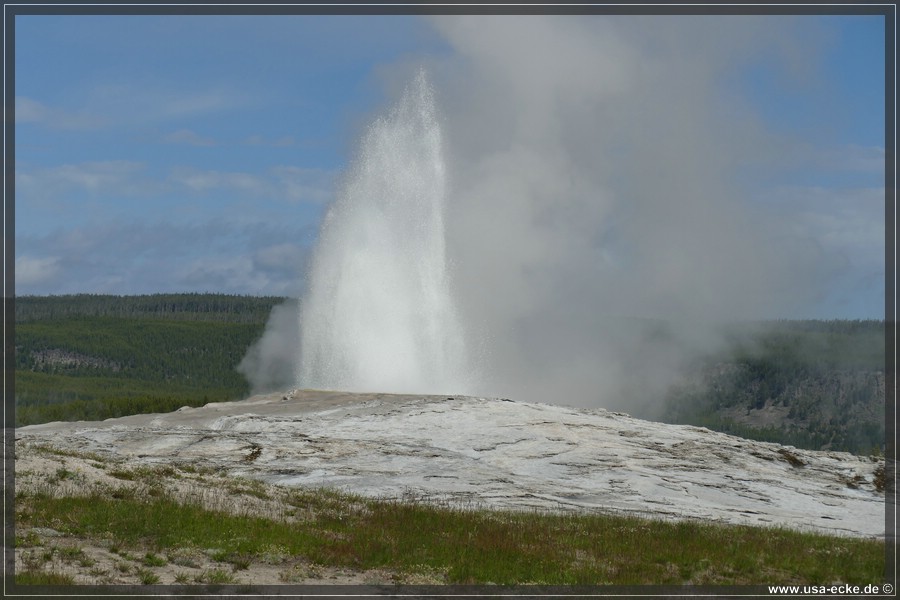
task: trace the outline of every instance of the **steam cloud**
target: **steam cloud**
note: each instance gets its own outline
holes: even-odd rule
[[[251,393],[256,394],[289,389],[296,384],[296,358],[300,342],[300,334],[297,317],[298,305],[297,300],[290,300],[283,304],[273,307],[262,337],[252,345],[236,369],[247,378],[251,385]]]
[[[749,17],[441,17],[430,20],[454,51],[449,58],[433,59],[427,66],[434,82],[445,140],[448,187],[446,206],[446,250],[452,266],[453,292],[470,347],[481,363],[475,393],[544,402],[620,409],[652,417],[654,405],[686,360],[719,347],[714,325],[730,319],[787,316],[815,299],[830,271],[818,245],[789,234],[776,217],[751,203],[741,175],[764,166],[758,157],[777,158],[780,144],[720,82],[741,62],[762,58],[779,61],[792,77],[803,77],[815,41],[797,37],[792,20]],[[281,353],[266,349],[265,338],[254,351],[257,368]],[[410,64],[393,69],[396,81],[412,79]]]

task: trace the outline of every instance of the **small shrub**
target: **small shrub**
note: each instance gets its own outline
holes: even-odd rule
[[[43,565],[50,560],[49,559],[45,552],[27,551],[22,553],[21,558],[26,570],[40,570]]]
[[[228,558],[230,554],[227,550],[219,548],[209,548],[203,552],[212,560],[216,562],[227,562]]]
[[[132,555],[128,552],[123,550],[119,550],[119,555],[123,560],[136,561],[137,559],[136,557]]]
[[[60,557],[63,561],[70,562],[87,558],[82,548],[72,546],[74,547],[68,547],[60,548],[58,551]]]
[[[250,555],[242,553],[234,553],[228,556],[227,562],[231,564],[234,571],[241,570],[246,570],[250,567],[252,560]]]
[[[80,558],[78,560],[78,564],[82,567],[92,567],[96,564],[96,560],[85,554]]]
[[[235,582],[234,576],[230,573],[222,569],[209,569],[202,572],[195,577],[195,583],[216,584],[229,584]]]
[[[180,584],[185,585],[190,582],[190,575],[185,572],[176,572],[174,576],[174,582]]]
[[[272,565],[283,564],[290,557],[290,553],[284,546],[269,544],[261,549],[259,556],[260,561],[265,564]]]
[[[43,545],[40,538],[34,531],[30,531],[23,536],[17,535],[15,539],[15,547],[30,547]]]
[[[77,473],[69,470],[64,467],[59,467],[56,472],[54,477],[51,477],[50,480],[54,483],[65,480],[69,479],[73,480],[77,478]]]
[[[167,563],[166,559],[158,556],[150,552],[145,554],[143,561],[143,564],[147,566],[155,566],[157,567],[166,565]]]
[[[115,499],[120,500],[130,500],[134,499],[136,495],[134,490],[126,487],[120,487],[115,489],[110,492],[110,496]]]
[[[160,580],[159,576],[155,573],[148,569],[142,568],[135,571],[142,585],[152,585],[158,583]]]
[[[168,560],[175,565],[194,568],[198,568],[201,555],[200,551],[193,547],[177,547],[168,550],[167,555]]]

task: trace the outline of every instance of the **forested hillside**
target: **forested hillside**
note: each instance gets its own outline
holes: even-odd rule
[[[261,337],[271,309],[287,299],[207,294],[163,294],[142,296],[87,295],[16,298],[15,369],[16,423],[20,425],[58,420],[96,420],[136,413],[160,412],[246,397],[250,386],[236,368],[252,343]],[[696,362],[668,392],[662,421],[696,425],[755,439],[780,442],[804,448],[844,450],[866,455],[883,447],[885,386],[884,323],[880,321],[783,321],[733,325],[725,332],[727,347]]]
[[[805,448],[840,450],[863,454],[877,452],[884,444],[885,359],[884,323],[880,321],[782,321],[732,326],[728,332],[729,343],[726,351],[699,361],[680,383],[669,391],[665,417],[668,422],[698,425],[750,438],[783,443]]]
[[[250,389],[245,379],[235,368],[251,345],[262,333],[270,310],[285,299],[205,294],[169,294],[131,297],[91,295],[16,298],[15,400],[17,425],[60,420],[95,420],[137,413],[170,411],[186,405],[190,406],[245,397]]]

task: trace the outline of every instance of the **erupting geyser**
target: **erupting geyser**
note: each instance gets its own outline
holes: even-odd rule
[[[433,94],[424,72],[420,71],[388,115],[375,120],[363,137],[360,152],[324,222],[310,271],[307,290],[300,307],[301,347],[298,380],[300,387],[354,391],[461,393],[466,390],[465,344],[452,298],[445,246],[443,213],[447,187],[440,128],[436,118]]]

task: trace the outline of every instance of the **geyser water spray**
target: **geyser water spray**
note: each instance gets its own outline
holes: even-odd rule
[[[443,214],[447,187],[441,135],[432,91],[424,71],[420,71],[388,114],[371,123],[361,142],[360,151],[324,221],[309,273],[307,292],[300,305],[301,347],[298,382],[304,388],[405,393],[461,393],[467,388],[464,339],[452,297],[445,245]]]

